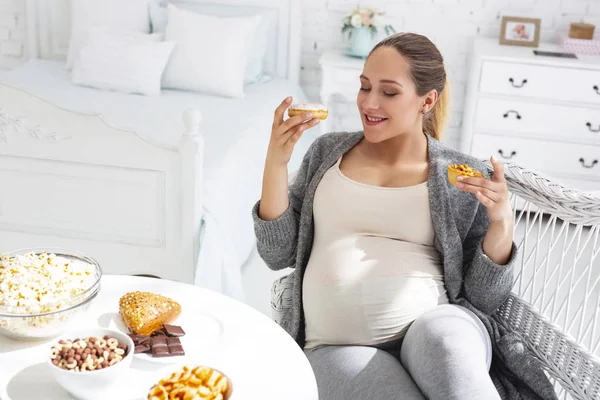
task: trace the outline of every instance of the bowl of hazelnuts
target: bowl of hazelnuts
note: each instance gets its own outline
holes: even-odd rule
[[[56,339],[49,350],[48,364],[53,376],[60,385],[75,398],[84,400],[93,398],[97,398],[99,392],[105,391],[116,382],[118,377],[131,366],[134,352],[134,343],[128,335],[120,331],[103,328],[94,328],[70,332]]]

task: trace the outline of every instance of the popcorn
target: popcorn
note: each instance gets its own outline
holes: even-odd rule
[[[61,308],[61,304],[91,287],[97,279],[94,268],[91,264],[76,260],[72,260],[44,252],[39,254],[31,253],[11,257],[4,255],[0,256],[0,305],[8,308],[15,307],[24,307],[25,312],[17,310],[17,313],[24,313],[33,314],[54,311]]]
[[[72,299],[90,288],[99,280],[95,266],[89,263],[79,260],[44,252],[38,254],[31,252],[26,254],[12,256],[0,255],[0,313],[7,315],[14,314],[41,314],[59,310],[70,306],[84,299]],[[58,322],[63,316],[54,315],[56,320],[45,317],[29,317],[19,322],[16,318],[0,319],[0,327],[7,328],[19,326],[23,329],[30,327],[42,328],[47,322]]]

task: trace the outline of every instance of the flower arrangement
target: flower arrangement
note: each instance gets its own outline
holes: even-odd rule
[[[348,32],[348,38],[350,39],[355,28],[368,28],[373,36],[379,29],[383,28],[388,36],[389,35],[396,32],[391,25],[385,23],[383,12],[374,9],[357,7],[348,16],[343,19],[342,33]]]

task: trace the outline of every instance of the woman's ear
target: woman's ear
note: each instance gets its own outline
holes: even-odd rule
[[[423,101],[423,108],[425,113],[429,112],[435,105],[438,99],[438,94],[437,90],[433,89],[432,89],[424,96]]]

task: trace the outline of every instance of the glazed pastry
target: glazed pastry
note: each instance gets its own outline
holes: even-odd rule
[[[325,105],[321,104],[292,104],[288,109],[288,113],[289,117],[291,117],[305,113],[310,112],[312,113],[314,118],[323,120],[327,118],[328,114],[328,109]]]
[[[477,170],[472,168],[466,164],[453,164],[448,166],[448,179],[451,184],[456,185],[458,176],[463,176],[485,178],[483,174]]]
[[[141,292],[137,291],[127,293],[120,298],[119,303],[119,313],[124,323],[131,333],[145,335],[151,335],[154,331],[160,329],[165,324],[169,324],[176,320],[181,312],[181,305],[167,297],[148,292]]]

